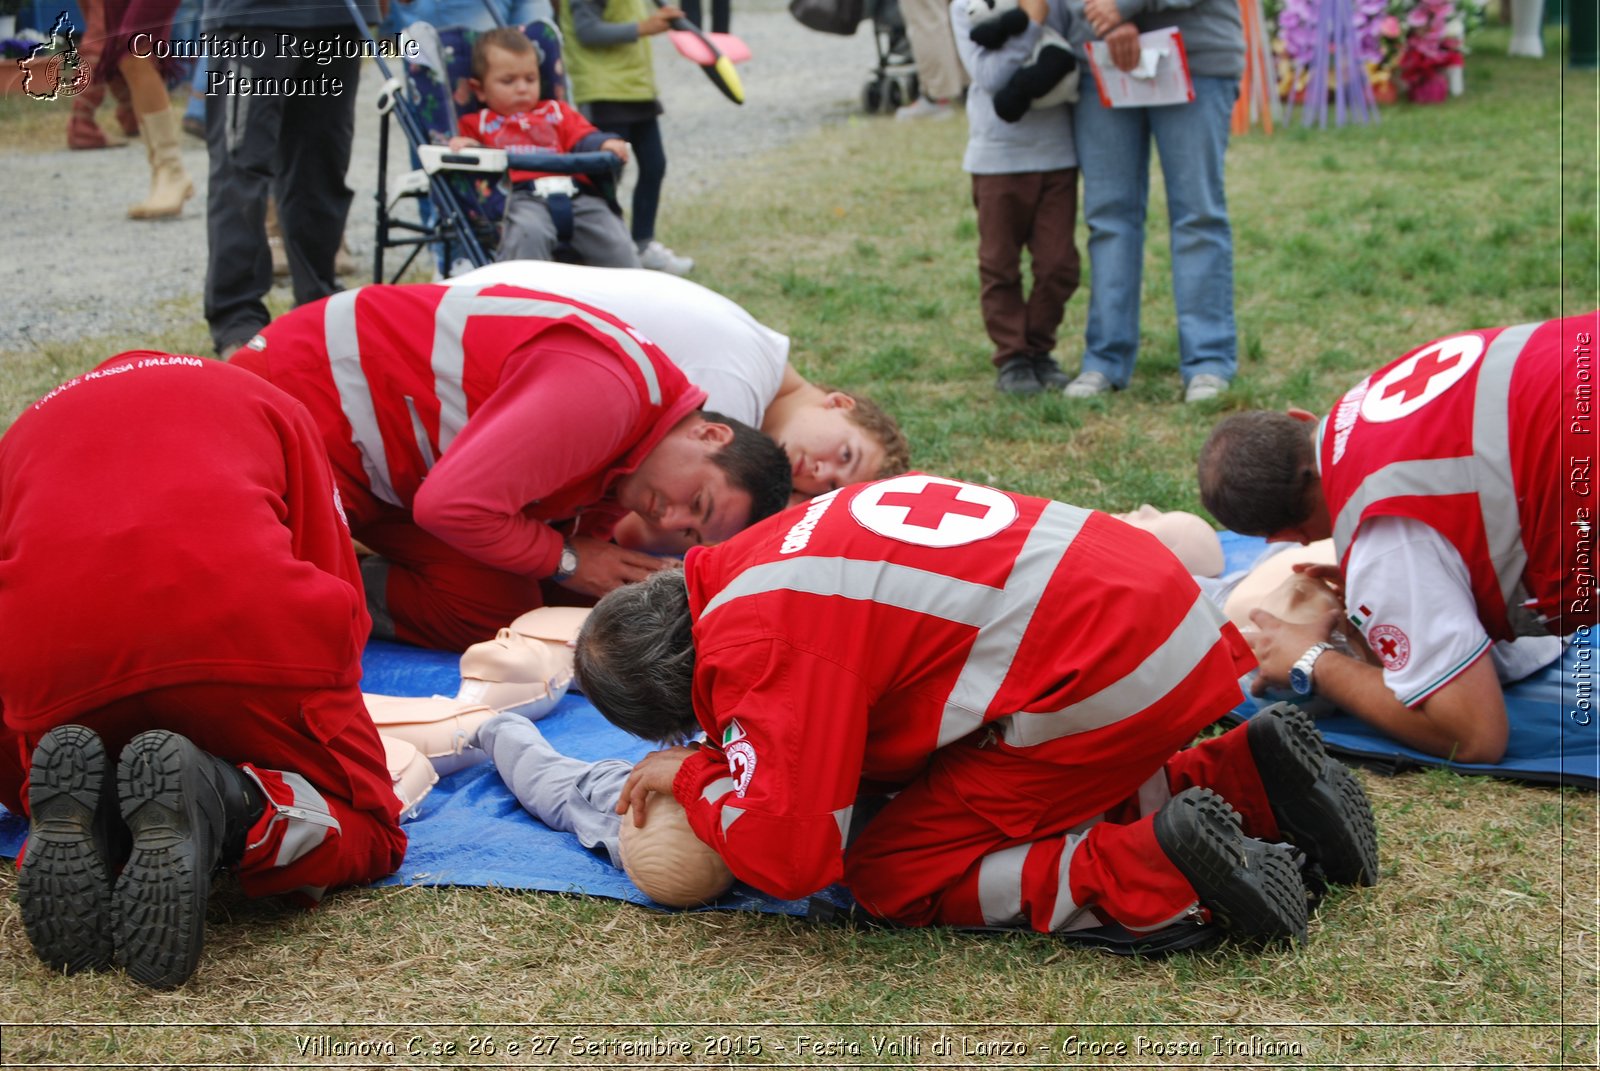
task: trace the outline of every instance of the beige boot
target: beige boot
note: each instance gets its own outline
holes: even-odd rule
[[[172,217],[180,214],[184,203],[194,192],[193,184],[181,160],[179,123],[174,111],[169,108],[140,116],[140,131],[146,145],[151,168],[151,187],[149,195],[144,201],[128,208],[129,218],[144,219]]]

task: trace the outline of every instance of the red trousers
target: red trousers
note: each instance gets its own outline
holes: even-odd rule
[[[1242,727],[1178,753],[1155,732],[1123,733],[1124,741],[1142,741],[1144,747],[1113,760],[1082,761],[1094,751],[1073,737],[1035,748],[1015,749],[998,742],[961,743],[937,751],[928,770],[877,814],[846,853],[846,882],[858,901],[875,915],[904,924],[1024,926],[1043,932],[1076,929],[1114,921],[1133,931],[1152,930],[1181,919],[1196,902],[1195,891],[1158,846],[1153,831],[1153,815],[1174,794],[1195,784],[1213,788],[1241,812],[1246,834],[1276,840],[1278,831]]]
[[[130,738],[149,729],[168,729],[186,736],[201,749],[234,764],[299,775],[319,794],[335,827],[315,830],[310,849],[281,852],[282,830],[275,830],[271,844],[247,853],[239,868],[239,883],[248,896],[267,896],[306,890],[315,899],[324,889],[373,881],[395,872],[405,855],[406,839],[398,824],[399,803],[393,791],[382,746],[356,686],[334,690],[279,689],[227,684],[194,684],[161,688],[133,695],[70,719],[99,733],[113,762]],[[50,726],[22,733],[7,727],[0,743],[0,803],[26,814],[26,774],[34,747]],[[267,773],[268,795],[277,803],[285,803],[276,778]],[[271,805],[256,830],[265,831],[275,814]],[[263,839],[252,830],[251,845]]]

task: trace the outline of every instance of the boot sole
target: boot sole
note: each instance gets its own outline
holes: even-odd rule
[[[1210,910],[1213,922],[1235,935],[1266,940],[1289,938],[1304,941],[1308,929],[1307,893],[1293,854],[1287,847],[1269,844],[1243,836],[1240,817],[1222,798],[1206,788],[1191,788],[1176,796],[1156,816],[1154,830],[1159,845],[1192,886],[1203,906]]]
[[[1272,708],[1257,714],[1249,723],[1247,739],[1281,832],[1319,866],[1328,881],[1338,884],[1371,886],[1377,883],[1379,860],[1376,824],[1365,790],[1343,764],[1326,756],[1325,747],[1310,717],[1293,706],[1283,705],[1276,713]]]
[[[195,804],[186,767],[192,746],[171,732],[155,731],[136,736],[122,752],[117,774],[122,813],[133,837],[130,857],[115,887],[117,925],[116,960],[137,981],[156,988],[175,988],[189,979],[198,965],[203,946],[205,909],[209,894],[211,861],[200,859]]]
[[[38,956],[54,970],[70,973],[110,968],[114,957],[112,891],[109,868],[95,837],[94,823],[109,765],[104,746],[97,734],[81,725],[57,726],[43,737],[32,758],[29,793],[30,829],[18,881],[18,899],[24,928]]]

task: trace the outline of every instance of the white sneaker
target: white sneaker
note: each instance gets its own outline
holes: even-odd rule
[[[672,250],[656,240],[652,240],[639,252],[640,266],[646,269],[661,271],[680,276],[688,274],[694,267],[694,259],[677,255]]]
[[[1190,404],[1213,399],[1229,389],[1229,381],[1220,376],[1207,373],[1198,373],[1190,379],[1186,388],[1184,402]]]
[[[1105,375],[1096,371],[1084,371],[1063,388],[1063,393],[1067,398],[1085,399],[1109,392],[1113,389],[1113,385]]]
[[[895,120],[935,119],[947,118],[955,113],[950,101],[936,101],[925,96],[920,96],[910,104],[899,107],[895,112]]]

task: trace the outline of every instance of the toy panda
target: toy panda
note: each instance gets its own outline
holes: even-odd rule
[[[1077,61],[1067,41],[1055,29],[1044,27],[1039,41],[1025,63],[992,98],[996,114],[1005,122],[1017,122],[1032,105],[1043,108],[1077,101],[1079,76]],[[1029,17],[1017,7],[1017,0],[967,0],[966,12],[972,26],[970,38],[984,48],[996,48],[1028,27]]]

